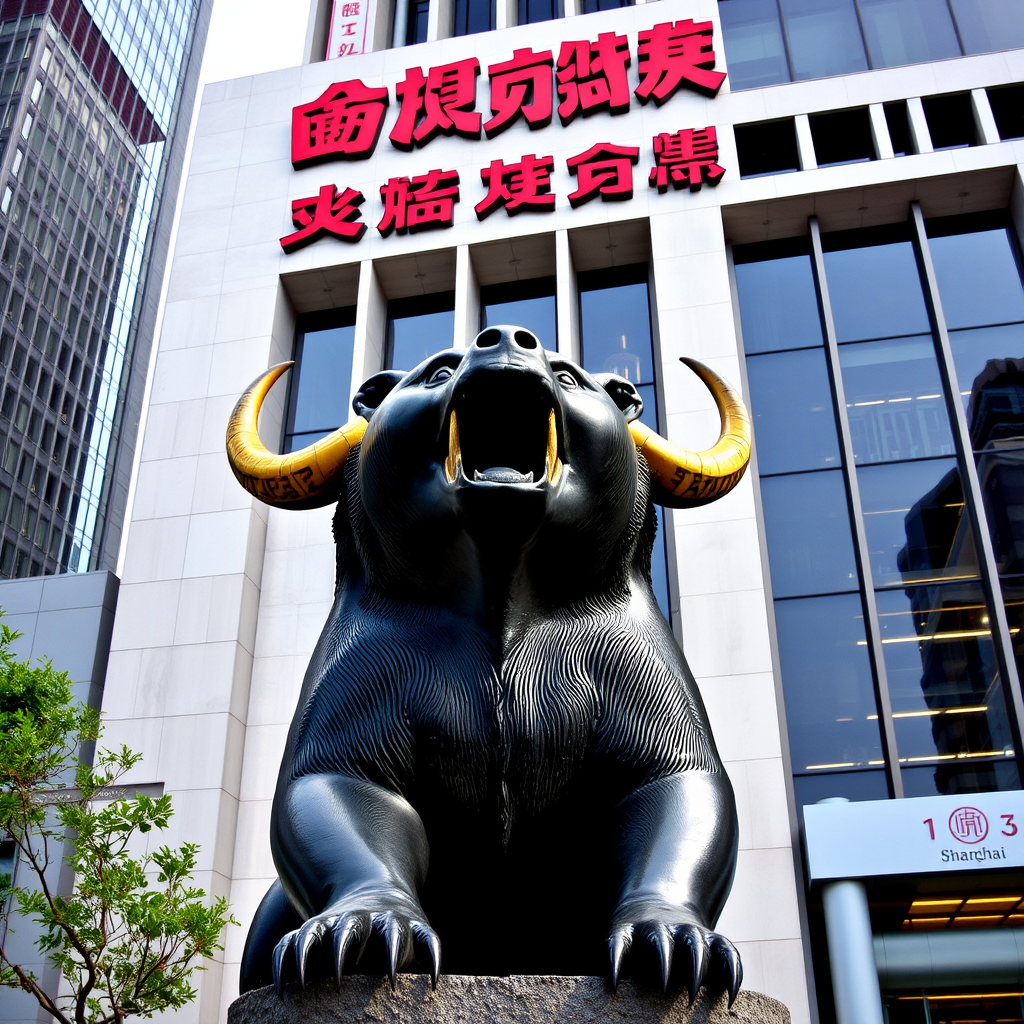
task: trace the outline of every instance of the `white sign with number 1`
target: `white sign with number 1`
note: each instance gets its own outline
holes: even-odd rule
[[[932,873],[998,868],[1024,867],[1024,791],[1010,791],[881,801],[813,804],[804,808],[808,868],[812,881],[885,875]]]

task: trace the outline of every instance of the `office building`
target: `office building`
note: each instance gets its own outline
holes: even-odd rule
[[[719,503],[662,516],[656,587],[702,691],[740,806],[740,867],[719,928],[740,947],[748,986],[785,1000],[796,1022],[869,1020],[1014,1022],[1023,1019],[1015,927],[1024,920],[1021,673],[1024,583],[1020,549],[1024,323],[1020,241],[1024,230],[1024,17],[1018,0],[676,0],[639,4],[483,0],[339,0],[314,4],[304,66],[211,86],[204,95],[156,366],[104,698],[109,737],[144,751],[138,782],[163,785],[176,801],[175,836],[203,844],[202,884],[229,897],[245,925],[275,874],[267,835],[278,766],[303,674],[334,597],[332,511],[269,510],[236,485],[224,458],[224,427],[238,395],[270,365],[294,357],[297,366],[266,402],[259,429],[269,447],[298,448],[346,421],[354,388],[383,367],[407,369],[440,347],[465,347],[486,324],[515,321],[590,370],[624,374],[644,393],[647,421],[679,445],[701,451],[717,438],[718,414],[681,356],[702,360],[741,388],[753,415],[756,453],[744,482]],[[230,931],[222,967],[204,974],[193,1017],[221,1020],[234,992],[245,928]],[[867,962],[869,984],[843,987]]]

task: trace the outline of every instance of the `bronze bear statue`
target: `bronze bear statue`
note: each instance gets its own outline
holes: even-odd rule
[[[639,422],[643,402],[631,383],[614,375],[591,376],[574,363],[545,352],[535,335],[514,326],[483,330],[469,349],[440,352],[409,373],[383,372],[368,379],[352,402],[358,418],[304,451],[276,457],[261,445],[256,427],[260,403],[290,362],[261,376],[239,401],[228,429],[228,453],[235,475],[251,494],[278,507],[309,508],[336,502],[336,599],[307,671],[283,758],[272,812],[271,845],[279,876],[255,915],[243,956],[241,990],[341,974],[350,966],[394,975],[415,960],[437,980],[442,944],[447,972],[461,974],[599,974],[609,967],[613,985],[624,970],[686,985],[692,1000],[703,983],[734,998],[743,977],[738,951],[714,928],[731,886],[738,843],[735,804],[695,682],[651,589],[650,567],[657,520],[652,502],[683,508],[714,500],[737,483],[749,461],[750,423],[740,398],[708,368],[686,359],[714,394],[724,424],[718,444],[703,454],[678,449]]]

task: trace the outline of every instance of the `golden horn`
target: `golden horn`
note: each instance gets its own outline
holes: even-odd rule
[[[694,507],[714,501],[729,492],[741,479],[749,461],[751,442],[751,426],[748,412],[739,394],[723,379],[698,360],[683,358],[683,362],[693,370],[711,391],[721,416],[721,433],[716,445],[705,451],[697,453],[677,447],[637,420],[628,425],[638,449],[646,459],[652,480],[665,494],[654,493],[653,500],[659,504],[680,508]]]
[[[260,439],[257,427],[260,408],[271,387],[294,363],[289,361],[274,366],[251,384],[236,404],[229,420],[226,435],[227,454],[234,475],[248,492],[267,504],[280,508],[307,509],[325,506],[337,500],[339,475],[351,450],[361,439],[368,422],[360,415],[312,445],[287,455],[275,455],[266,449]]]

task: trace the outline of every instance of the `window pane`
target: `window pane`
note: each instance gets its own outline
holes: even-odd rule
[[[329,431],[343,424],[350,418],[349,395],[351,384],[354,325],[325,330],[304,332],[295,369],[297,379],[293,389],[293,414],[290,432]]]
[[[759,471],[762,475],[839,466],[840,460],[835,421],[824,350],[815,349],[748,357],[747,367]]]
[[[458,36],[490,31],[495,28],[493,0],[455,0],[453,35]]]
[[[959,56],[961,52],[946,0],[858,0],[872,66],[877,68],[909,64]]]
[[[637,389],[644,404],[644,408],[639,420],[653,430],[658,431],[656,390],[654,384],[640,385]]]
[[[947,327],[951,329],[1005,323],[1024,320],[1024,292],[1007,228],[943,236],[929,239],[929,248],[931,252]],[[1017,351],[1014,355],[1024,355],[1024,351]]]
[[[1015,790],[1021,788],[1018,769],[1015,761],[1008,759],[999,761],[965,765],[942,762],[934,766],[904,767],[901,776],[906,797],[965,794],[982,792]],[[985,1013],[993,1010],[992,1000],[985,1000]],[[971,1005],[970,1010],[980,1009],[977,1005]],[[1013,1013],[1019,1012],[1015,1006]],[[949,1009],[948,1002],[944,1008]]]
[[[668,581],[667,562],[665,544],[664,509],[660,506],[656,506],[657,520],[657,531],[653,545],[651,571],[653,590],[659,606],[666,620],[671,623]]]
[[[959,472],[954,459],[859,467],[857,473],[875,587],[939,579],[977,576],[978,559],[968,517],[964,515],[964,501]]]
[[[743,333],[744,350],[747,354],[822,345],[823,337],[810,255],[802,255],[781,259],[737,264],[735,270]]]
[[[523,327],[535,334],[544,348],[553,351],[557,349],[556,324],[556,304],[554,295],[534,298],[486,304],[483,308],[483,327],[499,324],[513,325]]]
[[[518,24],[522,25],[540,22],[562,17],[562,5],[560,0],[518,0]]]
[[[799,775],[794,778],[795,795],[798,813],[802,820],[803,807],[831,797],[844,797],[851,801],[880,800],[889,798],[887,778],[883,768],[868,770],[840,772],[824,772],[814,775]]]
[[[818,78],[857,72],[868,68],[860,31],[852,0],[781,0],[793,67],[793,75],[796,80]]]
[[[1022,13],[1020,0],[950,0],[967,54],[1003,50],[1024,47],[1024,17]]]
[[[390,319],[390,330],[391,338],[389,368],[408,371],[433,354],[452,347],[454,332],[454,310]]]
[[[858,464],[901,460],[953,454],[953,445],[932,338],[928,336],[845,345],[839,349],[854,456]]]
[[[1024,575],[1004,577],[1000,580],[1008,625],[1013,645],[1018,675],[1024,677]]]
[[[829,294],[838,342],[923,333],[931,329],[923,297],[914,251],[910,241],[827,252],[824,256]]]
[[[855,591],[859,585],[854,556],[843,476],[838,470],[761,479],[761,489],[773,592],[776,598],[803,595]]]
[[[645,282],[580,292],[582,345],[584,367],[589,373],[616,372],[634,384],[654,381],[651,353],[651,340],[648,289]]]
[[[732,91],[790,81],[776,0],[723,0],[718,7],[722,25],[730,84]]]
[[[600,11],[616,9],[634,5],[634,0],[584,0],[583,13],[588,14]]]
[[[978,456],[978,472],[999,574],[1024,574],[1024,448],[1003,451],[991,451]]]
[[[409,0],[408,17],[406,39],[406,46],[427,41],[429,9],[429,0]]]
[[[992,641],[988,609],[979,583],[956,583],[877,592],[881,636],[900,758],[908,762],[946,757],[993,757],[1013,748]]]
[[[961,397],[965,407],[970,407],[973,394],[980,389],[993,387],[993,368],[989,367],[989,361],[1002,361],[1024,357],[1024,324],[1018,324],[959,331],[951,331],[949,337],[955,364]],[[984,447],[985,440],[992,438],[992,431],[979,425],[981,435],[975,449]],[[970,419],[975,419],[982,410],[976,397]]]
[[[862,605],[858,594],[774,602],[793,773],[880,764],[882,757],[872,674],[865,639]]]
[[[333,431],[315,431],[317,432],[290,434],[286,437],[285,452],[294,452],[311,445],[329,435]]]

